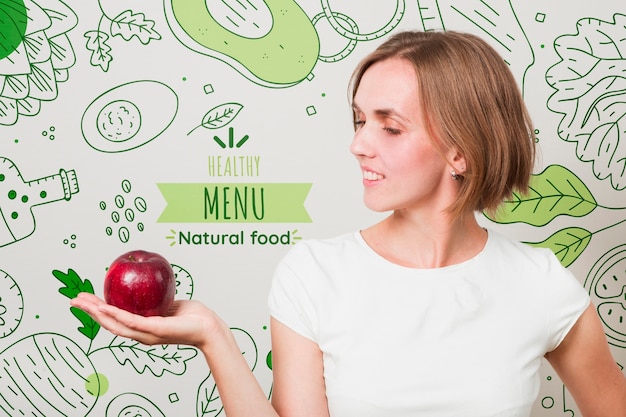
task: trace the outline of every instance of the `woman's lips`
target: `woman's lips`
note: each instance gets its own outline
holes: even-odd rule
[[[363,169],[365,170],[361,171],[363,172],[363,179],[369,181],[376,181],[384,179],[383,175],[373,171]]]

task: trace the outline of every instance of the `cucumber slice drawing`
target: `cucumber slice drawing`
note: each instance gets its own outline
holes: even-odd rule
[[[611,249],[596,261],[586,278],[584,285],[597,307],[598,313],[603,323],[608,341],[615,346],[626,348],[626,243]]]
[[[11,334],[16,330],[20,323],[23,315],[23,306],[24,308],[23,296],[19,287],[13,278],[5,272],[0,269],[0,339],[1,339]]]
[[[176,299],[183,299],[190,300],[193,295],[194,286],[193,279],[187,270],[175,264],[170,264],[173,270],[176,278]]]

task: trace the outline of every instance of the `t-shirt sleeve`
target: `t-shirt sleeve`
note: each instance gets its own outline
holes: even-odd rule
[[[591,300],[589,295],[581,284],[572,273],[561,264],[551,250],[546,249],[549,259],[549,274],[546,294],[547,298],[549,318],[549,330],[547,350],[549,352],[557,348],[580,317],[590,304]]]
[[[310,279],[307,283],[304,271],[307,269],[299,245],[295,246],[278,264],[274,274],[268,298],[269,311],[271,316],[299,334],[316,342],[316,315],[311,292],[313,291],[304,284],[311,284]]]

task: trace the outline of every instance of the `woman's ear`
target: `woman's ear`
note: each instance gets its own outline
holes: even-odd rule
[[[450,162],[450,164],[457,175],[463,176],[467,170],[467,165],[465,157],[462,153],[454,148],[449,150],[448,159]]]

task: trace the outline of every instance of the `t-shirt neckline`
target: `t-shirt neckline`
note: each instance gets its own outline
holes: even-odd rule
[[[402,270],[412,271],[429,272],[427,271],[438,272],[451,271],[467,267],[483,258],[488,249],[492,244],[496,234],[492,231],[485,228],[487,232],[487,239],[482,249],[474,256],[462,262],[441,267],[425,268],[420,268],[405,266],[391,261],[377,253],[365,240],[362,235],[360,230],[355,231],[353,234],[358,245],[371,256],[378,261]]]

